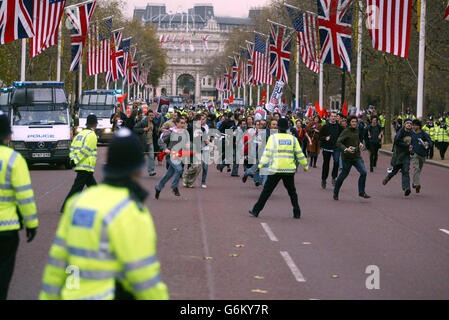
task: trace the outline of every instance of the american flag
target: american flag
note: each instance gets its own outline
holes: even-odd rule
[[[302,60],[308,69],[316,73],[319,73],[320,67],[318,56],[318,28],[317,30],[318,22],[316,16],[310,13],[304,13],[293,9],[287,6],[286,8],[292,20],[294,27],[297,32],[298,37],[298,41],[300,48],[300,53]]]
[[[288,83],[288,75],[290,63],[291,53],[291,47],[292,37],[288,35],[284,27],[278,26],[271,23],[270,42],[270,74],[285,83]]]
[[[449,1],[445,12],[444,20],[445,20],[449,21]]]
[[[329,64],[333,64],[344,70],[351,71],[351,43],[352,31],[351,27],[352,19],[352,10],[351,5],[353,0],[318,0],[318,13],[319,33],[321,45],[321,55],[320,59],[322,63]]]
[[[36,36],[31,39],[31,58],[33,58],[52,46],[57,44],[58,32],[63,14],[66,1],[64,0],[43,0],[37,2],[33,9],[33,14],[34,18],[33,25]]]
[[[110,67],[108,72],[106,76],[106,82],[116,81],[118,78],[123,77],[123,71],[122,66],[120,62],[120,58],[122,58],[124,54],[120,47],[122,39],[122,31],[117,31],[112,33],[111,40]]]
[[[0,44],[5,44],[18,39],[31,38],[35,37],[35,32],[33,24],[33,7],[37,6],[38,0],[4,0],[0,2]]]
[[[371,38],[372,38],[373,47],[377,50],[389,53],[400,57],[407,58],[409,45],[412,10],[412,0],[366,0],[368,25]]]
[[[254,82],[257,83],[273,85],[274,84],[273,79],[269,71],[269,67],[267,50],[266,39],[256,33],[255,35],[254,58],[254,68],[253,72],[254,76]]]
[[[112,17],[101,22],[99,26],[97,24],[92,26],[90,29],[89,41],[88,50],[88,75],[90,76],[110,71],[109,70],[110,62],[110,54],[111,50],[110,43],[112,24]]]
[[[96,6],[96,0],[94,0],[78,6],[74,6],[68,7],[66,9],[67,14],[71,22],[73,27],[71,31],[72,59],[70,71],[76,71],[78,68],[80,63],[82,62],[83,50],[88,33],[89,25]]]

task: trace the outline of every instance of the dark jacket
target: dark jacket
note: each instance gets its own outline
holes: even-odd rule
[[[147,134],[149,134],[143,130],[148,127],[148,119],[146,116],[144,119],[137,123],[133,130],[141,139],[143,147],[144,146],[146,146],[147,142]],[[157,126],[153,124],[153,131],[152,129],[153,137],[153,145],[156,145],[157,143],[158,134],[158,130]]]
[[[113,130],[115,130],[119,127],[124,127],[126,126],[126,122],[128,118],[123,112],[120,112],[120,115],[117,117],[117,114],[115,113],[111,116],[110,121],[111,124],[113,124]],[[121,126],[117,126],[115,121],[118,117],[120,119],[123,121]]]
[[[409,148],[411,144],[412,136],[411,138],[412,131],[407,132],[403,127],[396,135],[394,141],[393,156],[391,162],[392,167],[403,164],[407,161],[410,162],[410,153]]]
[[[328,123],[321,128],[320,133],[320,145],[322,149],[331,150],[335,150],[337,147],[337,142],[340,132],[340,125],[337,123],[334,124]],[[326,137],[327,137],[330,136],[330,140],[326,142]]]
[[[353,129],[352,127],[348,127],[342,132],[337,141],[337,146],[342,152],[342,159],[345,161],[355,161],[361,157],[361,152],[359,146],[360,145],[359,132],[357,128]],[[356,153],[344,152],[344,150],[348,148],[353,146],[356,150]]]
[[[414,153],[422,157],[427,157],[429,149],[430,148],[432,148],[433,144],[433,143],[430,137],[426,132],[422,131],[419,133],[417,133],[413,131],[412,134],[412,141],[411,143],[413,147],[412,153]],[[427,150],[423,144],[423,142],[427,142],[429,143],[429,147]]]

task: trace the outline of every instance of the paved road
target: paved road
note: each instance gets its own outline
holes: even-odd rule
[[[320,186],[320,168],[295,176],[302,210],[302,220],[293,220],[291,205],[283,186],[279,186],[258,219],[249,216],[248,211],[257,199],[261,191],[249,179],[246,185],[225,173],[220,173],[211,165],[208,178],[208,189],[180,189],[182,196],[177,199],[168,188],[163,191],[159,201],[154,200],[154,187],[165,170],[165,166],[157,166],[158,177],[142,179],[142,184],[152,193],[147,203],[154,218],[158,235],[158,253],[162,266],[163,279],[167,283],[172,299],[202,300],[213,299],[271,299],[275,300],[320,299],[449,299],[449,170],[428,165],[424,168],[422,193],[405,198],[401,189],[399,175],[384,188],[381,183],[391,158],[381,156],[378,169],[367,177],[367,191],[373,198],[368,201],[357,197],[357,173],[353,171],[343,186],[339,202],[333,202],[331,189],[322,190]],[[9,299],[36,299],[40,288],[42,273],[59,218],[58,210],[74,179],[74,172],[42,166],[34,168],[31,173],[40,216],[40,230],[33,244],[21,243],[15,272],[10,291]],[[366,267],[376,265],[380,272],[380,290],[366,289]],[[106,148],[100,148],[98,168],[105,162]],[[101,181],[101,170],[97,169],[96,178]]]

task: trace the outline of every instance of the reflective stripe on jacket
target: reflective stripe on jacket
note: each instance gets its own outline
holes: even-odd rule
[[[268,168],[270,174],[281,173],[295,173],[297,169],[298,163],[303,167],[308,169],[308,162],[301,149],[300,144],[294,136],[284,133],[280,133],[271,135],[268,141],[262,157],[259,164],[259,168]]]
[[[70,153],[70,159],[74,161],[76,165],[75,171],[83,171],[94,172],[96,164],[97,158],[97,137],[94,131],[90,129],[85,129],[78,134],[74,139],[71,146]]]
[[[440,126],[436,126],[435,137],[436,135],[436,142],[449,142],[449,125],[448,127],[447,125],[445,130],[444,127]]]
[[[117,281],[121,283],[121,287],[137,299],[148,300],[163,300],[168,299],[168,293],[166,285],[162,282],[160,272],[160,264],[156,256],[156,234],[152,218],[147,208],[140,205],[130,198],[129,189],[110,186],[103,184],[90,188],[82,194],[70,199],[58,227],[55,239],[50,251],[50,258],[45,269],[43,277],[43,286],[40,295],[40,299],[47,300],[113,300],[116,296]],[[67,281],[69,277],[78,277],[79,281],[72,286],[66,285],[75,281]],[[70,270],[73,274],[67,274],[65,270]]]
[[[26,228],[38,228],[38,221],[37,210],[28,167],[23,157],[17,152],[6,146],[0,146],[0,232],[5,231],[19,230],[22,222]],[[19,217],[18,211],[21,216]]]

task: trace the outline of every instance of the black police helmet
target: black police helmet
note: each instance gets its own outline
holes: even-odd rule
[[[8,138],[12,133],[11,128],[7,114],[3,113],[5,112],[0,111],[0,139],[3,139],[1,140]]]
[[[87,124],[85,124],[89,127],[93,127],[97,125],[98,123],[98,121],[96,115],[92,114],[87,117]]]
[[[103,169],[104,175],[107,178],[111,178],[115,179],[128,177],[142,168],[145,163],[144,152],[139,138],[127,128],[123,128],[116,132],[114,137],[108,149],[107,162]]]
[[[287,119],[285,118],[281,118],[278,123],[278,129],[283,131],[287,131],[289,128],[289,124]]]

